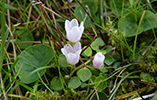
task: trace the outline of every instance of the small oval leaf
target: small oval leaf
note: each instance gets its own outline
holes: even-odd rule
[[[69,88],[72,87],[70,88],[75,89],[78,88],[81,84],[81,82],[78,77],[75,76],[73,77],[69,80],[68,86]]]
[[[81,81],[85,82],[86,81],[90,78],[92,74],[90,70],[87,68],[85,67],[77,71],[77,75],[81,80]]]
[[[110,55],[106,55],[105,58],[105,60],[104,60],[107,65],[111,65],[114,61],[114,58]]]
[[[62,67],[64,68],[69,66],[68,65],[66,58],[63,54],[60,54],[59,57],[59,62],[61,66]]]
[[[62,90],[62,85],[59,78],[57,76],[53,78],[50,83],[50,88],[57,91],[60,90]]]

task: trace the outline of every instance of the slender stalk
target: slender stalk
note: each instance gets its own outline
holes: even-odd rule
[[[118,89],[121,84],[126,78],[132,74],[139,72],[141,71],[135,71],[133,72],[132,72],[128,74],[123,78],[122,78],[114,90],[114,91],[109,98],[109,100],[113,100],[112,99],[115,93]],[[124,70],[125,70],[125,69],[124,68]]]
[[[83,67],[84,64],[81,64],[81,65],[77,67],[70,73],[69,78],[73,75],[75,71],[76,71],[82,67]],[[87,64],[91,61],[91,59],[87,61],[84,63]]]
[[[95,89],[96,91],[96,89],[102,81],[103,80],[100,80],[97,85],[96,85],[92,91],[85,99],[85,100],[89,100],[88,99],[90,96],[94,91]]]
[[[133,55],[133,61],[135,59],[135,55],[136,45],[138,33],[143,19],[145,12],[145,10],[144,10],[139,23],[138,28],[136,32],[136,34],[134,42]]]
[[[1,72],[0,75],[1,86],[5,100],[8,100],[6,94],[4,87],[2,76]]]
[[[62,79],[62,75],[60,69],[60,63],[58,66],[59,76],[62,87],[65,93],[66,93],[66,90],[63,83]]]
[[[120,43],[121,51],[122,60],[124,60],[123,45]],[[122,9],[121,16],[123,16],[124,4],[124,0],[123,0]],[[123,17],[121,17],[121,21],[120,30],[122,30],[122,23]],[[123,35],[120,31],[121,34],[120,35],[122,40],[123,36]]]
[[[37,72],[39,77],[41,81],[50,92],[54,95],[54,92],[45,84],[40,75],[39,72]]]
[[[4,57],[4,53],[5,41],[5,28],[6,30],[5,25],[5,8],[3,4],[0,5],[2,6],[1,9],[2,13],[1,14],[1,37],[2,41],[1,48],[0,61],[0,75],[1,85],[3,93],[5,100],[8,100],[6,95],[4,86],[2,76],[2,72],[1,74]],[[5,0],[1,0],[2,3],[5,3]]]

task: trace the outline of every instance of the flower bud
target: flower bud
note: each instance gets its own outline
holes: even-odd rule
[[[105,56],[100,52],[98,52],[94,57],[93,62],[93,66],[99,68],[103,65],[103,60],[104,62]]]

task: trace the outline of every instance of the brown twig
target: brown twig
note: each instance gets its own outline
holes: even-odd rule
[[[27,99],[29,92],[28,90],[25,95],[25,96],[24,100],[28,100]]]
[[[1,72],[0,74],[0,78],[1,86],[5,100],[8,100],[6,94],[5,89],[4,91],[4,86],[2,76]]]
[[[69,0],[67,0],[68,7],[70,15],[70,19],[72,20],[72,16],[70,7]]]

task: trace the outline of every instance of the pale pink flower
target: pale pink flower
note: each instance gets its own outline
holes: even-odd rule
[[[77,20],[76,19],[72,19],[74,20],[71,20],[71,22],[68,20],[65,21],[65,25],[66,35],[68,40],[74,43],[78,42],[81,38],[82,34],[84,30],[83,22],[84,24],[83,20],[80,25],[80,27]]]
[[[74,45],[74,49],[70,44],[66,44],[64,47],[64,48],[61,49],[61,51],[66,57],[68,63],[72,65],[74,65],[78,63],[79,61],[79,59],[81,51],[81,44],[82,43],[78,42]]]
[[[93,66],[99,68],[103,65],[103,60],[104,62],[105,56],[100,52],[98,52],[94,57],[93,62]]]

